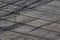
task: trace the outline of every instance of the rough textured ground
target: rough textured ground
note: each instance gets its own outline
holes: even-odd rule
[[[42,1],[38,0],[0,0],[0,40],[60,40],[60,1],[58,0],[40,0]]]

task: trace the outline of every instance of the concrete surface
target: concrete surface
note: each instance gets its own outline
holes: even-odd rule
[[[30,0],[32,1],[26,0],[28,1],[24,0],[0,0],[0,40],[60,40],[60,1],[58,0],[41,0],[43,1],[37,0],[39,1],[35,0]]]

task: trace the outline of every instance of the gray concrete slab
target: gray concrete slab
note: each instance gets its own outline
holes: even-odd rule
[[[34,18],[21,15],[19,15],[14,18],[10,18],[12,19],[7,18],[7,20],[18,22],[25,23],[27,23],[33,20]]]
[[[36,30],[29,33],[29,34],[34,35],[40,37],[44,37],[49,31],[48,30],[44,30],[39,28],[39,29]]]
[[[60,16],[59,15],[55,15],[50,13],[41,12],[36,10],[34,10],[29,12],[25,14],[22,15],[25,15],[33,17],[42,19],[46,20],[55,21],[60,20],[60,18],[59,20]]]
[[[25,25],[19,26],[21,25],[17,26],[17,28],[11,30],[13,31],[21,33],[28,33],[34,29],[36,27],[33,27]]]
[[[25,24],[27,24],[33,26],[39,27],[43,25],[51,23],[51,22],[46,21],[38,19],[36,19],[32,21]]]
[[[14,40],[42,40],[39,38],[34,37],[30,36],[22,35],[17,38],[13,39]]]
[[[9,26],[16,24],[15,23],[3,20],[0,20],[0,28],[5,28]]]
[[[28,1],[24,0],[0,0],[0,40],[60,40],[60,1],[58,0],[40,0],[42,1],[38,0],[26,0]],[[33,3],[34,2],[36,3]]]
[[[11,13],[1,10],[0,11],[0,17],[2,17],[6,15],[7,13],[7,15]]]
[[[11,40],[19,36],[20,34],[8,31],[2,30],[0,30],[0,40]]]

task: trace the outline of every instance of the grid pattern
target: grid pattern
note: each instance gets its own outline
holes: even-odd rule
[[[58,0],[0,0],[0,40],[60,40],[60,1]]]

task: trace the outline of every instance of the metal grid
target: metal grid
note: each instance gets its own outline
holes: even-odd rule
[[[60,13],[59,15],[60,11],[60,8],[59,9],[60,6],[56,5],[58,4],[59,4],[60,1],[44,0],[46,1],[42,0],[14,0],[16,1],[12,0],[0,0],[0,40],[60,40],[60,29],[59,31],[60,25],[60,18],[59,20],[60,16]],[[55,2],[56,4],[55,6],[54,4]],[[50,10],[51,8],[52,10],[53,11]],[[59,10],[59,11],[55,11],[58,10]],[[55,13],[57,12],[57,14]]]

